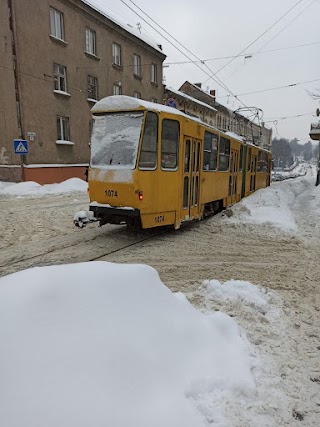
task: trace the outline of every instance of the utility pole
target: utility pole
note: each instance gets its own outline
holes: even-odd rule
[[[312,140],[318,140],[318,144],[319,150],[318,159],[316,184],[314,185],[318,186],[320,183],[320,121],[317,123],[312,123],[309,135]],[[318,117],[320,114],[320,113],[319,109],[317,109],[316,114]]]

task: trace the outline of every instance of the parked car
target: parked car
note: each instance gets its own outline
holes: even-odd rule
[[[282,181],[286,178],[281,174],[279,173],[275,173],[273,174],[272,175],[272,179],[273,183],[275,181]]]

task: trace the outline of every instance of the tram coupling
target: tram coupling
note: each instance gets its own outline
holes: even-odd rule
[[[94,216],[93,213],[94,212],[89,211],[78,211],[74,216],[74,225],[79,228],[84,228],[87,224],[98,221],[97,220]]]

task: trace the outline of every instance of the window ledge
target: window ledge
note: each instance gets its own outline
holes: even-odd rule
[[[150,84],[155,87],[158,87],[158,83],[156,82],[150,81]]]
[[[142,80],[142,76],[141,75],[133,74],[134,78],[138,80]]]
[[[54,94],[66,97],[70,97],[72,96],[68,93],[64,91],[58,90],[54,90],[54,92],[53,90]]]
[[[57,140],[54,142],[58,145],[67,145],[71,146],[75,145],[75,143],[71,141],[63,140]]]
[[[112,66],[114,68],[118,70],[123,71],[123,66],[118,64],[113,63]]]
[[[85,55],[88,57],[97,61],[100,61],[100,57],[96,56],[96,55],[86,51],[84,51]]]
[[[87,98],[87,101],[91,103],[97,103],[98,101],[98,100],[91,98]]]
[[[50,35],[50,39],[55,42],[65,47],[68,46],[68,43],[64,40],[58,38],[52,35]]]

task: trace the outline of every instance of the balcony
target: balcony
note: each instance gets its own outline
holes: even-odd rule
[[[309,134],[311,139],[314,140],[320,140],[320,121],[317,123],[312,123],[311,126],[310,132]]]

